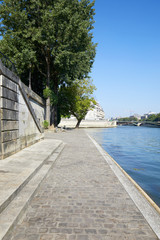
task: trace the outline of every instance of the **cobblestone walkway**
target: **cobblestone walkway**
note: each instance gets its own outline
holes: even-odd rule
[[[143,239],[150,240],[158,239],[153,232],[144,218],[128,195],[119,181],[101,155],[87,136],[83,130],[74,130],[60,133],[47,133],[47,138],[54,138],[63,140],[66,144],[65,148],[46,178],[42,183],[30,204],[25,214],[17,226],[16,226],[10,239],[15,240],[106,240],[119,239],[139,240]]]

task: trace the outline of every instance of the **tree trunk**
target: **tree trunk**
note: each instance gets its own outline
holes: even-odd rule
[[[82,120],[83,119],[78,119],[78,121],[75,128],[79,128],[80,124]]]
[[[46,101],[46,119],[48,122],[50,127],[50,97],[49,95]],[[50,86],[50,64],[49,57],[46,57],[47,69],[47,82],[46,87],[49,88]]]
[[[48,97],[46,101],[46,119],[48,122],[50,127],[50,97]]]
[[[55,128],[56,126],[57,128],[58,122],[58,103],[55,103],[53,107],[52,116],[52,121],[54,122],[52,122]],[[54,92],[58,99],[58,80],[56,79],[54,79]]]
[[[29,73],[29,89],[31,89],[31,68],[30,66]]]
[[[58,123],[57,110],[57,104],[55,104],[53,108],[53,121],[54,127],[57,127]]]

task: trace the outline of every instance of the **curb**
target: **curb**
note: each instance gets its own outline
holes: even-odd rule
[[[160,239],[160,209],[156,204],[145,192],[125,171],[105,150],[88,134],[87,135],[91,140],[94,144],[100,153],[104,158],[121,183],[133,201],[144,217],[156,235],[157,235],[158,239]]]
[[[57,160],[61,153],[65,145],[62,141],[54,150],[43,162],[34,172],[34,174],[30,174],[33,176],[31,178],[30,175],[28,180],[25,184],[26,185],[22,184],[24,186],[18,189],[20,190],[15,193],[17,193],[0,215],[0,240],[7,240],[9,236],[11,236],[13,228],[21,218],[22,216],[25,212],[30,202],[33,198],[37,190],[41,183],[45,178],[50,170]]]
[[[0,206],[0,215],[4,210],[17,195],[25,186],[35,175],[39,170],[45,163],[56,150],[62,143],[58,143],[60,144],[49,154],[37,168],[28,176],[22,184],[20,184],[20,186],[8,197],[9,198],[5,200]]]

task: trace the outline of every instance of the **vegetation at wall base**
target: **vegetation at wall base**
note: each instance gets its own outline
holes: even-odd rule
[[[44,129],[48,129],[49,125],[48,121],[46,120],[44,120],[43,125]]]

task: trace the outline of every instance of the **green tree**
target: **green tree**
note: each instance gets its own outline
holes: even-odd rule
[[[160,121],[160,114],[159,112],[156,116],[155,121]]]
[[[30,76],[32,71],[32,75],[35,76],[35,72],[40,74],[42,78],[41,89],[44,88],[49,89],[46,102],[46,120],[50,123],[50,103],[51,95],[49,94],[55,95],[54,106],[54,125],[57,125],[57,112],[58,94],[60,86],[64,84],[70,85],[75,79],[81,79],[88,76],[94,60],[96,44],[92,43],[93,35],[91,31],[93,28],[94,18],[94,1],[84,0],[24,0],[3,0],[0,5],[1,25],[0,31],[3,38],[0,43],[0,50],[7,54],[10,59],[15,62],[20,75]],[[31,80],[36,82],[36,79]]]
[[[151,116],[150,114],[146,120],[147,121],[151,121],[151,122],[155,121],[156,117],[156,114],[151,114]]]
[[[118,121],[138,121],[138,119],[136,117],[132,116],[133,117],[129,117],[119,118]]]
[[[149,116],[146,121],[155,122],[160,121],[160,113],[156,114],[153,114],[149,115]]]
[[[76,128],[78,128],[80,124],[80,122],[84,119],[86,115],[89,110],[93,109],[96,102],[92,95],[94,90],[96,90],[96,87],[95,87],[90,79],[84,79],[82,80],[78,80],[73,82],[71,86],[66,87],[62,87],[61,90],[60,95],[61,93],[61,99],[60,103],[64,103],[60,106],[61,113],[65,116],[72,115],[76,117],[77,121]]]

